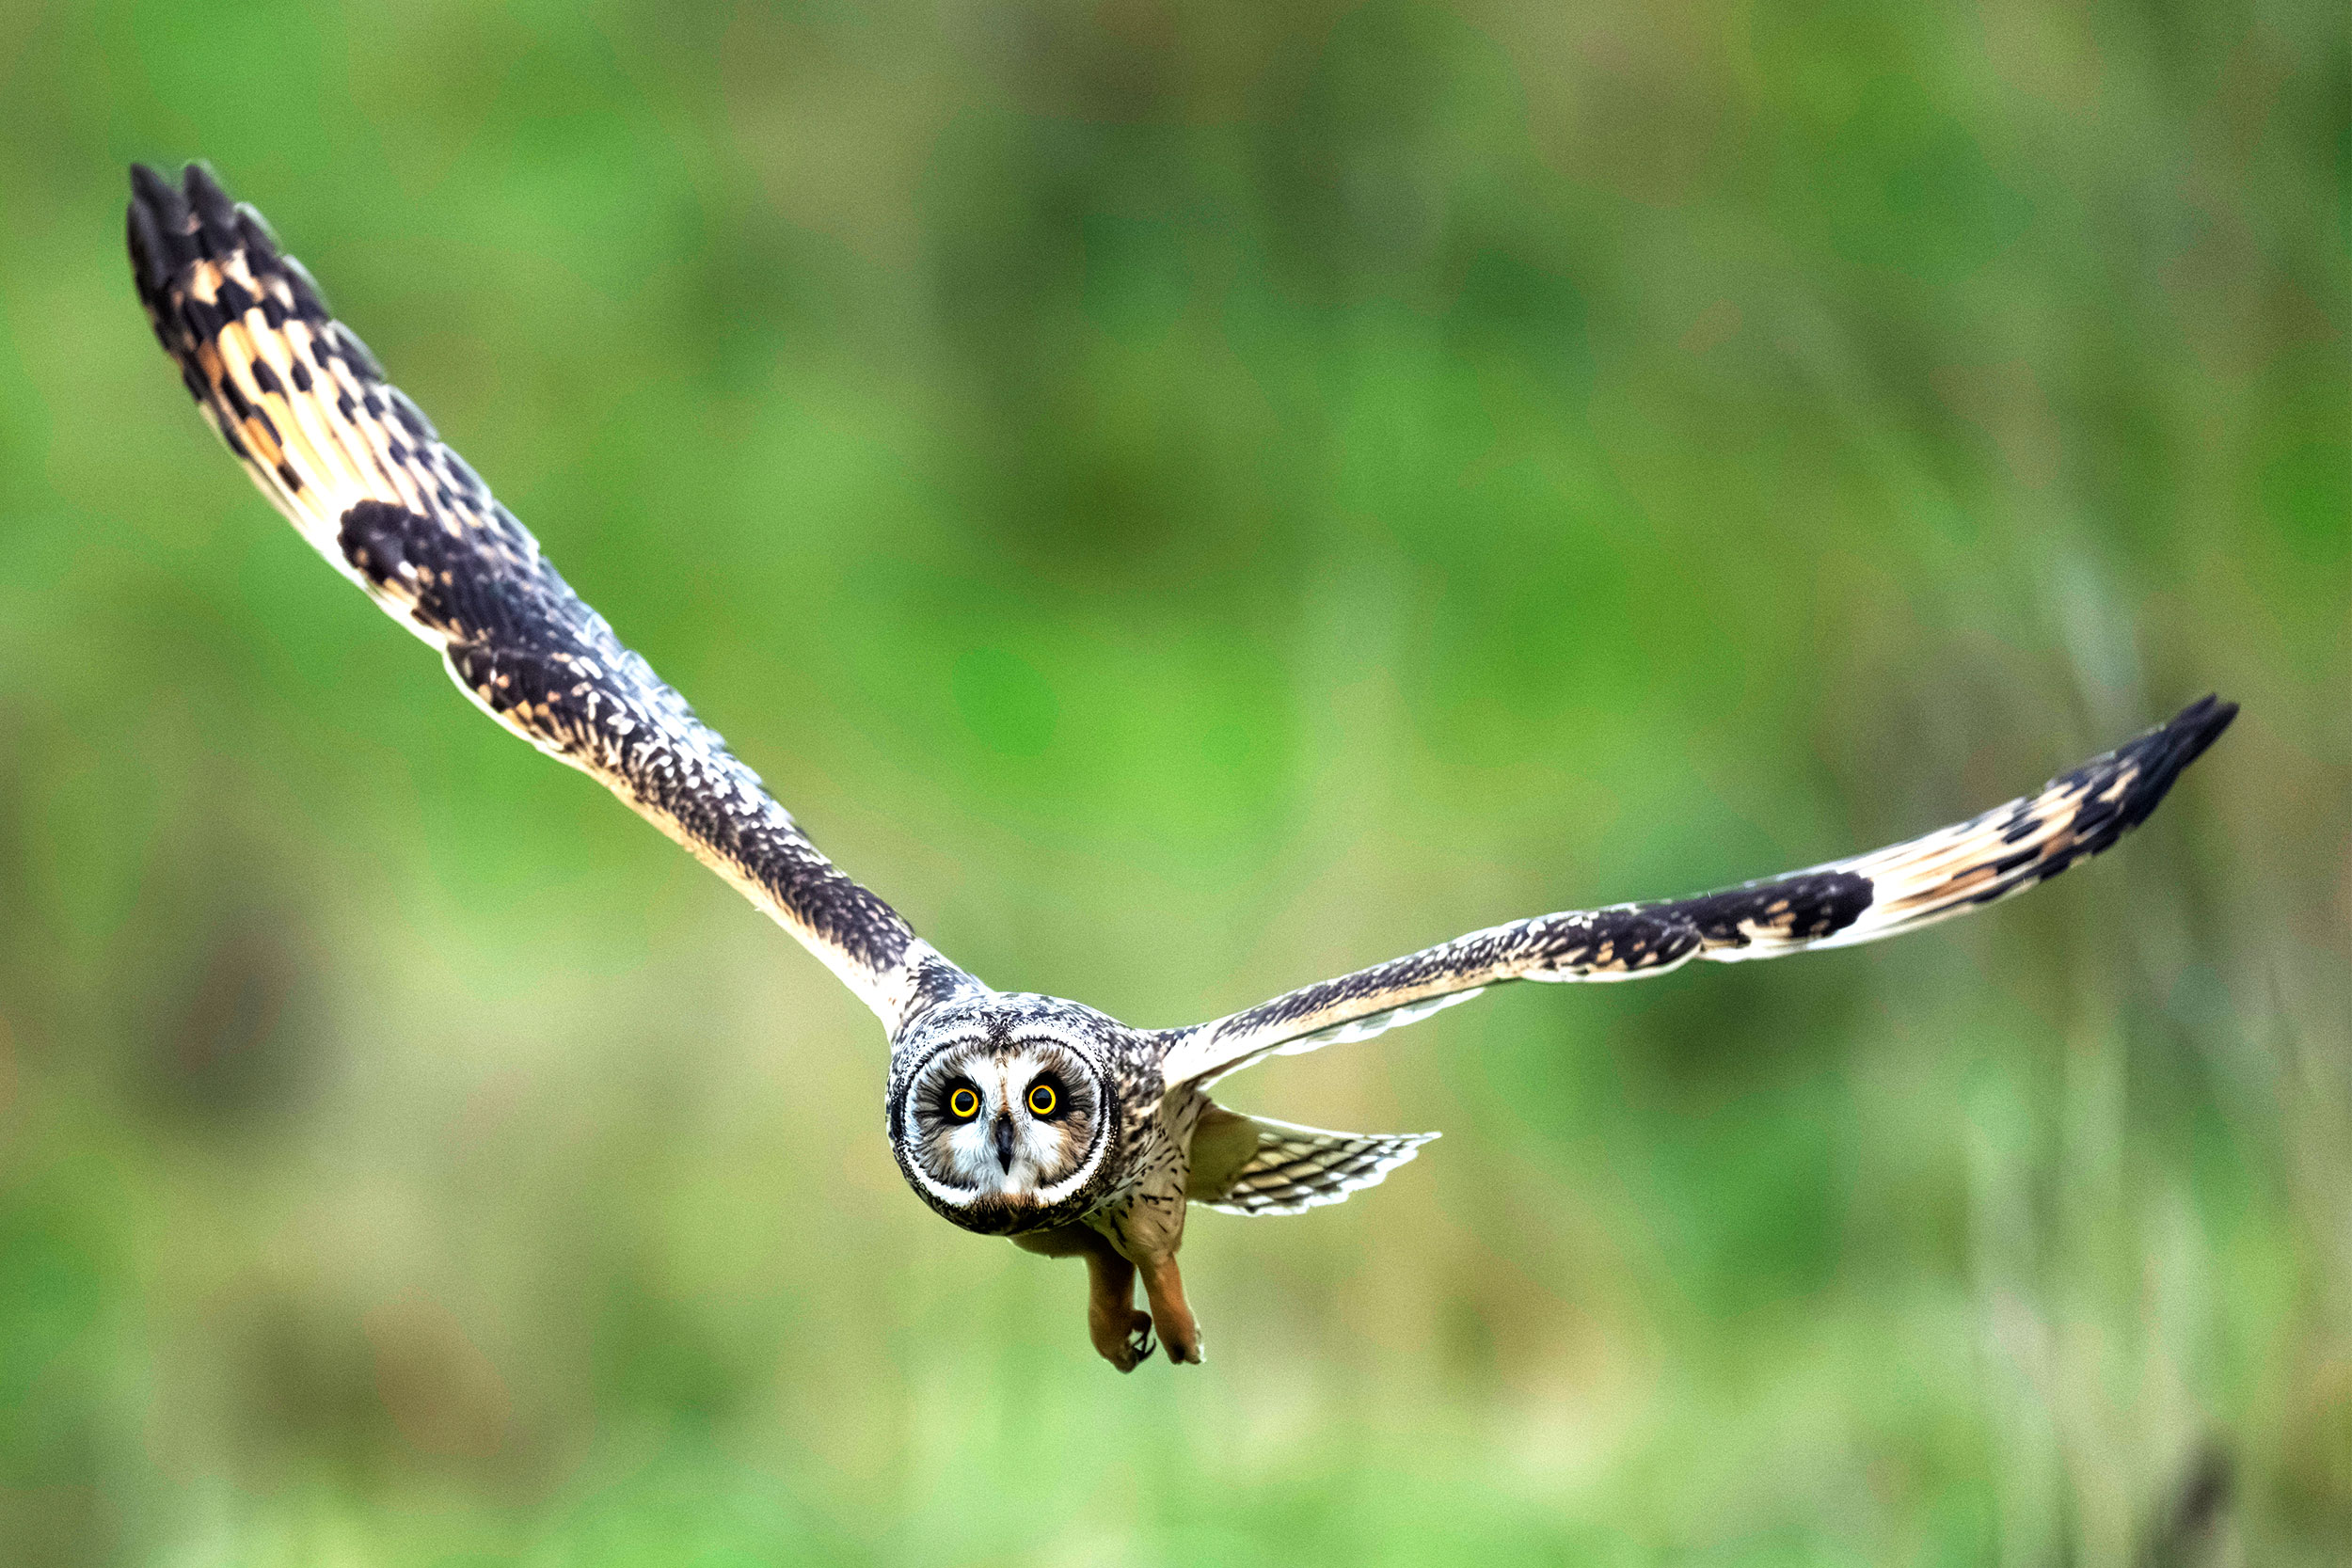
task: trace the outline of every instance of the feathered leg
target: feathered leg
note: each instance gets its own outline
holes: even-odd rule
[[[1171,1252],[1144,1259],[1139,1264],[1150,1307],[1150,1317],[1166,1347],[1171,1364],[1200,1364],[1204,1358],[1199,1328],[1185,1298],[1175,1254]]]
[[[1152,1354],[1155,1347],[1152,1336],[1153,1320],[1151,1314],[1134,1307],[1135,1266],[1106,1244],[1087,1253],[1089,1280],[1089,1325],[1090,1338],[1099,1354],[1122,1371],[1129,1371]]]
[[[1083,1256],[1088,1268],[1089,1290],[1088,1315],[1089,1338],[1100,1354],[1123,1373],[1131,1370],[1152,1354],[1152,1316],[1134,1307],[1136,1266],[1115,1249],[1105,1236],[1082,1224],[1013,1237],[1016,1246],[1047,1257]]]

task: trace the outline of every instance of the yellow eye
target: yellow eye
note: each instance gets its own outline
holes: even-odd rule
[[[1051,1085],[1041,1082],[1034,1085],[1028,1092],[1026,1099],[1028,1107],[1035,1116],[1041,1117],[1052,1116],[1057,1104],[1057,1098]]]
[[[951,1115],[959,1120],[970,1120],[976,1116],[979,1108],[979,1098],[974,1089],[967,1085],[955,1088],[948,1097],[947,1107]]]

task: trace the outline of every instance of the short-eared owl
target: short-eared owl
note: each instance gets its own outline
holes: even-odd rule
[[[332,565],[440,653],[458,687],[485,712],[549,755],[590,774],[727,879],[800,941],[879,1015],[891,1045],[884,1114],[891,1148],[915,1194],[952,1222],[1047,1255],[1083,1255],[1090,1275],[1089,1334],[1098,1352],[1124,1370],[1151,1353],[1154,1329],[1174,1362],[1199,1361],[1202,1341],[1175,1262],[1191,1203],[1248,1214],[1294,1213],[1378,1182],[1431,1136],[1330,1132],[1242,1115],[1211,1101],[1211,1085],[1264,1056],[1362,1039],[1512,980],[1619,980],[1663,974],[1693,959],[1741,960],[1871,941],[1990,904],[2054,877],[2136,827],[2232,720],[2235,706],[2208,696],[2153,731],[2005,806],[1899,846],[1711,895],[1517,919],[1187,1028],[1136,1029],[1073,1001],[993,990],[918,938],[886,903],[836,868],[725,746],[546,562],[533,539],[382,371],[252,209],[232,204],[204,167],[189,166],[180,186],[135,166],[127,234],[138,294],[200,412],[271,500]],[[1133,1303],[1139,1272],[1150,1312]]]

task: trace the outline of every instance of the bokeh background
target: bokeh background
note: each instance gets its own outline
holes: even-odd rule
[[[2352,1555],[2352,411],[2346,390],[2352,64],[2331,3],[1438,4],[42,4],[0,7],[0,1560],[19,1565],[1005,1563],[2301,1564]],[[2010,797],[2217,688],[2246,715],[2125,850],[1994,914],[1887,946],[1614,988],[1517,988],[1370,1044],[1271,1063],[1228,1086],[1241,1107],[1326,1126],[1449,1133],[1381,1189],[1300,1219],[1199,1218],[1184,1257],[1211,1361],[1117,1377],[1086,1346],[1081,1273],[945,1227],[904,1191],[880,1134],[878,1029],[812,959],[602,792],[480,721],[420,647],[311,556],[203,431],[138,316],[119,245],[124,162],[205,156],[250,200],[576,583],[723,732],[833,853],[977,974],[1170,1024],[1521,912],[1699,890],[1897,839]]]

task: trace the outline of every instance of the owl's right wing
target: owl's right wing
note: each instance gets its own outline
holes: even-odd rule
[[[586,772],[719,873],[805,945],[874,1010],[894,1037],[913,1017],[975,983],[914,934],[896,911],[823,856],[761,783],[546,562],[535,541],[381,371],[360,341],[331,316],[304,268],[280,251],[258,213],[232,203],[202,166],[189,165],[181,188],[135,165],[127,236],[137,289],[154,330],[205,418],[265,495],[328,562],[442,656],[456,685],[495,720],[555,759]]]
[[[2050,782],[2040,791],[1933,833],[1865,855],[1697,897],[1537,916],[1489,928],[1364,970],[1294,990],[1240,1013],[1164,1036],[1163,1074],[1168,1086],[1206,1085],[1269,1054],[1296,1053],[1370,1037],[1472,997],[1487,985],[1509,981],[1623,980],[1662,974],[1695,958],[1736,961],[1875,941],[1972,911],[2024,891],[2107,848],[2154,809],[2177,777],[2232,722],[2237,705],[2207,695],[2158,728]]]

